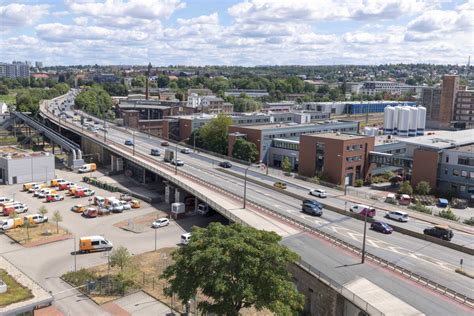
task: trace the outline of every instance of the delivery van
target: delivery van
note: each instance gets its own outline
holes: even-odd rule
[[[16,228],[22,226],[23,226],[24,222],[23,218],[10,218],[8,219],[4,219],[0,221],[0,230],[4,230],[3,231]]]
[[[38,184],[34,182],[33,182],[29,183],[27,183],[23,184],[23,191],[27,191],[33,186]]]
[[[97,251],[109,251],[113,248],[113,244],[112,243],[101,236],[91,236],[87,237],[81,237],[79,240],[79,251],[82,253],[87,253]]]
[[[109,204],[107,208],[112,212],[116,213],[120,213],[123,212],[124,208],[124,207],[121,201],[117,200],[112,200]]]
[[[185,233],[181,235],[181,244],[186,245],[188,244],[191,238],[191,233]]]
[[[85,164],[81,167],[78,170],[79,173],[84,173],[96,171],[96,164],[94,163],[88,163],[90,164]]]
[[[83,189],[83,187],[79,186],[75,185],[77,186],[74,186],[70,187],[69,192],[68,190],[68,195],[73,196],[75,196],[76,191]]]
[[[112,201],[117,201],[115,200],[119,201],[118,200],[116,197],[112,196],[110,197],[105,198],[104,205],[106,206],[110,205]]]
[[[59,179],[52,179],[50,182],[50,187],[55,187],[59,186],[60,183],[68,182],[66,180],[58,178]]]

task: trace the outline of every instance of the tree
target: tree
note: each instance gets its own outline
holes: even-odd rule
[[[3,84],[0,84],[0,95],[7,95],[9,94],[9,90],[7,86]]]
[[[56,222],[57,233],[59,234],[59,222],[62,222],[63,220],[61,213],[57,210],[56,210],[53,215],[53,221]]]
[[[39,213],[44,217],[48,212],[47,208],[45,206],[41,206],[38,210]]]
[[[220,114],[211,120],[200,128],[200,132],[199,132],[204,144],[206,144],[206,149],[220,154],[227,155],[227,148],[228,140],[227,142],[228,130],[229,127],[232,123],[232,119],[224,114]]]
[[[121,273],[123,273],[123,269],[131,264],[131,261],[132,257],[130,253],[127,248],[121,246],[114,250],[113,250],[110,256],[110,263],[112,267],[117,266],[120,268]]]
[[[292,166],[290,161],[288,157],[285,156],[282,161],[281,166],[282,166],[282,170],[286,172],[286,173],[290,173],[292,169]]]
[[[145,77],[143,76],[136,76],[138,77],[134,77],[131,82],[132,87],[136,87],[141,88],[145,86]]]
[[[402,194],[406,194],[411,195],[413,193],[413,189],[409,182],[410,181],[406,181],[404,182],[403,182],[399,189],[399,193]]]
[[[427,195],[430,193],[431,189],[431,188],[428,182],[426,181],[420,181],[416,186],[416,192],[421,195]]]
[[[244,161],[252,162],[256,162],[258,158],[259,153],[257,148],[255,144],[246,140],[242,138],[238,138],[234,144],[232,152],[232,156],[237,159]]]
[[[443,218],[451,220],[458,222],[460,219],[460,217],[455,214],[451,209],[451,208],[446,209],[448,210],[444,210],[440,211],[438,215]]]
[[[31,224],[29,220],[27,218],[24,222],[24,227],[26,228],[27,236],[27,240],[30,240],[29,229],[31,226]]]
[[[292,281],[291,275],[287,269],[288,265],[298,259],[297,254],[280,244],[281,237],[274,233],[236,224],[225,226],[219,223],[212,223],[206,228],[194,227],[192,238],[187,246],[180,248],[171,254],[175,262],[165,270],[161,277],[169,281],[170,286],[165,289],[168,296],[175,292],[181,301],[186,302],[195,296],[199,290],[211,300],[198,302],[198,308],[205,313],[213,313],[223,315],[238,315],[240,310],[244,308],[253,307],[259,311],[266,308],[279,315],[286,315],[295,314],[303,308],[304,302],[304,296],[297,291]]]

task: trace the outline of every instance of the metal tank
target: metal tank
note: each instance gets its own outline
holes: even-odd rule
[[[407,107],[401,107],[398,112],[398,135],[403,136],[408,136],[409,125],[410,113],[410,109]]]
[[[409,120],[409,125],[408,136],[416,136],[417,132],[417,122],[418,118],[417,117],[418,113],[418,109],[415,107],[408,107],[410,111]]]
[[[426,108],[422,106],[418,106],[420,107],[417,107],[418,111],[417,116],[417,135],[424,135],[426,122]]]
[[[386,106],[384,110],[384,133],[385,135],[389,135],[393,134],[394,124],[393,126],[394,108],[390,106]]]

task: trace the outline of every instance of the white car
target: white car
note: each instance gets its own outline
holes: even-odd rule
[[[310,190],[309,194],[315,196],[322,198],[328,197],[327,196],[327,192],[325,190],[321,189],[314,189]]]
[[[33,224],[33,223],[36,224],[47,222],[48,222],[48,217],[40,214],[32,214],[24,217],[24,221],[28,221]]]
[[[402,211],[390,211],[385,214],[385,217],[391,219],[396,220],[400,222],[408,222],[409,218],[408,214]]]
[[[169,225],[169,219],[165,218],[160,218],[156,220],[152,223],[152,228],[158,228],[163,227]]]
[[[120,201],[123,207],[123,210],[130,210],[131,208],[131,204],[126,201],[122,200]]]

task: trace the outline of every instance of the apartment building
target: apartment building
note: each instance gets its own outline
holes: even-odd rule
[[[19,78],[28,78],[30,77],[30,73],[29,66],[26,62],[19,62],[15,61],[11,64],[5,63],[0,63],[0,78],[8,78],[12,79]]]
[[[415,92],[417,87],[396,82],[386,81],[365,81],[360,89],[361,94],[366,95],[374,95],[378,93],[387,93],[399,95],[409,92]]]
[[[453,125],[463,125],[462,128],[474,128],[474,90],[461,90],[456,93],[456,97],[454,107],[453,121],[454,119]]]

